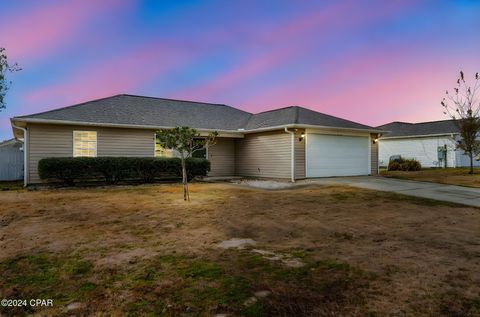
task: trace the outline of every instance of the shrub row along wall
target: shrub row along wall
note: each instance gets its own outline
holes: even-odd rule
[[[84,157],[61,157],[59,158],[46,158],[39,161],[38,168],[39,175],[42,180],[53,181],[61,181],[68,185],[72,185],[76,182],[81,181],[95,181],[102,180],[109,184],[114,184],[126,180],[131,181],[152,182],[156,179],[167,179],[178,178],[182,176],[181,161],[179,158],[125,157],[98,157],[94,158]],[[207,159],[189,158],[186,162],[187,171],[189,180],[196,176],[205,176],[210,170],[210,163]]]

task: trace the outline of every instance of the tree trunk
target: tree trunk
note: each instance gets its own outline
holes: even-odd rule
[[[469,174],[473,174],[474,173],[473,166],[473,152],[471,152],[470,155],[470,169]]]
[[[184,197],[184,201],[189,201],[188,182],[186,167],[186,163],[184,158],[182,158],[182,180]]]

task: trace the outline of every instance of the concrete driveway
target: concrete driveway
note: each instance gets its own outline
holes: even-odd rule
[[[309,179],[310,182],[322,184],[339,184],[368,189],[392,192],[408,195],[444,201],[463,204],[473,206],[480,207],[480,188],[470,188],[466,187],[433,183],[404,180],[381,177],[367,176],[363,177],[341,177],[327,178]]]

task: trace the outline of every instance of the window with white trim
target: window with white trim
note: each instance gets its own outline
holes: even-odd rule
[[[166,149],[161,146],[155,133],[155,157],[174,157],[172,149]]]
[[[73,131],[73,157],[97,157],[97,131]]]

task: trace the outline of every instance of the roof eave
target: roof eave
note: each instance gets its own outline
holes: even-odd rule
[[[122,124],[108,123],[104,123],[88,122],[80,121],[58,120],[43,119],[29,118],[23,118],[15,117],[11,118],[11,122],[33,123],[44,124],[67,125],[93,126],[102,127],[120,128],[143,129],[153,129],[151,130],[160,129],[170,129],[175,127],[173,126],[165,126],[143,125]],[[192,127],[201,132],[212,132],[216,131],[222,133],[243,134],[242,131],[232,130],[212,129],[198,128]]]
[[[381,137],[380,140],[385,139],[394,139],[413,138],[420,138],[431,137],[448,136],[457,135],[460,133],[456,132],[451,132],[449,133],[430,134],[418,135],[413,135],[395,136],[390,136]]]
[[[355,132],[381,133],[385,133],[388,132],[383,130],[364,128],[366,129],[360,128],[348,128],[329,126],[318,125],[298,124],[286,124],[282,125],[268,127],[245,130],[241,131],[246,134],[266,131],[270,131],[282,129],[287,128],[299,128],[326,129],[330,129]]]
[[[215,131],[222,133],[245,134],[277,130],[286,128],[305,128],[330,129],[355,132],[382,133],[386,133],[387,131],[375,129],[364,128],[349,128],[317,125],[299,124],[285,124],[276,126],[262,128],[250,129],[227,130],[217,129],[194,128],[202,132],[211,132]],[[142,125],[107,123],[86,122],[80,121],[58,120],[45,119],[33,118],[15,117],[10,120],[13,122],[47,124],[66,125],[73,125],[94,126],[118,128],[147,129],[163,129],[174,128],[174,126],[164,126]]]

